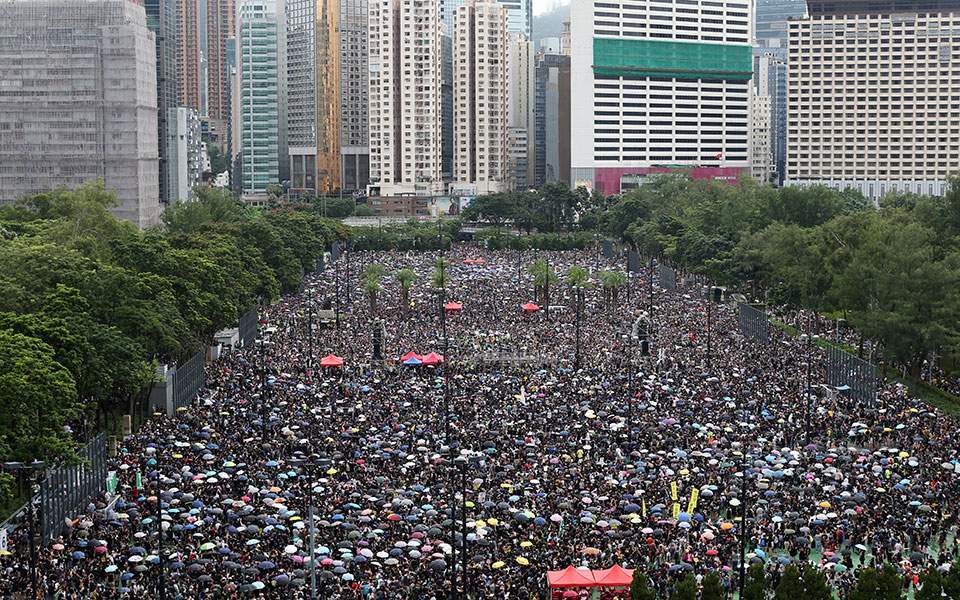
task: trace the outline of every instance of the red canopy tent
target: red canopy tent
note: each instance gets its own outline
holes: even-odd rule
[[[320,367],[341,367],[345,364],[343,359],[332,354],[329,354],[320,360]]]
[[[570,565],[562,571],[547,571],[548,586],[552,588],[577,587],[593,587],[597,585],[593,576],[593,572],[588,570],[579,570]]]
[[[613,565],[611,568],[597,571],[592,571],[597,585],[605,587],[622,587],[631,585],[633,577],[633,570],[623,568],[618,565]]]
[[[462,305],[463,304],[451,301],[444,305],[444,309],[448,312],[456,312],[462,310]]]
[[[413,351],[409,351],[409,352],[403,355],[400,359],[401,362],[405,361],[411,358],[415,358],[418,360],[422,360],[422,358]]]
[[[540,310],[540,306],[531,302],[529,302],[521,305],[521,309],[525,312],[536,312]]]
[[[443,356],[433,352],[431,352],[422,358],[422,363],[425,365],[436,365],[444,362],[444,358]]]

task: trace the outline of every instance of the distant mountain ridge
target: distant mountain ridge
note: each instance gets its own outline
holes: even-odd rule
[[[533,37],[535,41],[551,37],[559,37],[562,30],[562,24],[565,19],[569,17],[570,11],[570,3],[558,6],[549,12],[534,16],[533,23]]]

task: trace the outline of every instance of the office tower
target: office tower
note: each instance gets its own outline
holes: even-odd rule
[[[540,52],[536,58],[535,77],[535,109],[534,172],[532,185],[537,188],[549,181],[558,181],[570,184],[570,56]]]
[[[339,18],[340,0],[286,0],[288,107],[288,139],[291,170],[291,189],[301,194],[327,194],[340,190],[341,165],[340,144],[340,69]]]
[[[771,96],[761,95],[754,91],[751,94],[751,125],[750,146],[751,176],[760,183],[772,183],[775,175],[775,168],[773,150],[773,125]]]
[[[534,172],[533,131],[534,121],[534,95],[535,81],[533,43],[521,33],[508,33],[507,73],[509,101],[507,115],[509,146],[509,168],[511,189],[524,190],[531,188]]]
[[[176,0],[144,0],[148,28],[154,33],[156,54],[157,102],[158,140],[167,140],[167,120],[170,109],[176,107],[178,102],[179,84],[177,72],[177,38],[178,28],[176,16]],[[160,142],[158,146],[159,162],[159,197],[161,202],[168,203],[176,199],[168,190],[167,185],[169,176],[168,159],[166,155],[166,144]]]
[[[246,194],[262,192],[271,184],[280,184],[288,177],[285,166],[289,164],[287,147],[286,82],[285,21],[282,0],[239,0],[237,4],[238,20],[237,60],[239,84],[239,110],[240,144],[242,156],[242,191]]]
[[[379,195],[418,194],[430,195],[442,193],[441,159],[441,22],[437,4],[430,0],[387,0],[369,3],[369,107],[370,191]]]
[[[772,178],[768,182],[778,185],[782,184],[785,171],[787,134],[787,80],[786,47],[782,48],[783,54],[781,58],[780,49],[754,47],[753,54],[754,75],[752,81],[752,91],[755,97],[769,97],[771,123],[770,131],[773,166]]]
[[[786,49],[788,36],[788,28],[787,24],[790,19],[803,17],[806,7],[805,0],[757,0],[755,7],[755,20],[754,35],[757,45],[766,48],[779,48]]]
[[[173,202],[189,200],[193,194],[193,190],[201,181],[206,155],[201,135],[201,122],[196,110],[183,107],[170,108],[167,119],[169,126],[165,145],[170,167],[167,185]]]
[[[508,123],[507,30],[507,12],[501,4],[491,0],[468,0],[456,10],[454,35],[454,179],[457,190],[465,190],[469,185],[476,195],[504,191],[508,188],[511,175],[507,158],[508,150],[507,127]]]
[[[111,210],[119,217],[145,227],[160,222],[158,150],[156,48],[155,35],[148,29],[144,7],[125,0],[8,0],[3,7],[4,18],[0,20],[0,173],[0,202],[11,202],[23,196],[60,187],[72,188],[102,178],[107,189],[116,192],[119,204]]]
[[[592,1],[574,2],[571,8],[571,80],[584,87],[571,97],[571,153],[573,186],[584,185],[610,195],[640,184],[649,174],[682,168],[696,178],[732,179],[749,170],[749,81],[751,77],[751,2],[747,0],[702,0],[696,5],[687,0],[625,0],[618,5]]]
[[[178,31],[177,42],[177,53],[179,80],[179,105],[200,110],[201,106],[201,73],[199,0],[176,0]]]
[[[231,58],[227,41],[236,35],[235,22],[236,13],[234,0],[207,0],[207,105],[208,133],[210,140],[218,146],[222,153],[231,156],[231,75],[230,68]]]
[[[342,188],[346,191],[364,191],[369,181],[368,79],[368,0],[340,0],[340,91]]]
[[[893,190],[942,196],[946,189],[946,177],[960,169],[960,72],[956,40],[960,32],[960,1],[950,0],[934,3],[910,3],[911,12],[905,12],[904,3],[891,0],[840,3],[813,1],[808,3],[809,18],[789,21],[789,116],[786,185],[824,184],[837,189],[855,188],[874,200]]]

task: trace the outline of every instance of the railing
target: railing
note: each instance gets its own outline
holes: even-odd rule
[[[81,464],[59,466],[48,469],[40,488],[40,510],[43,540],[48,543],[60,534],[65,526],[65,519],[76,515],[97,495],[105,490],[107,473],[107,446],[105,434],[101,433],[87,444],[80,453]]]

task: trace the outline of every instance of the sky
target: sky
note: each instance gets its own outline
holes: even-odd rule
[[[546,12],[550,12],[554,7],[561,5],[569,4],[569,0],[533,0],[533,9],[535,16]]]

